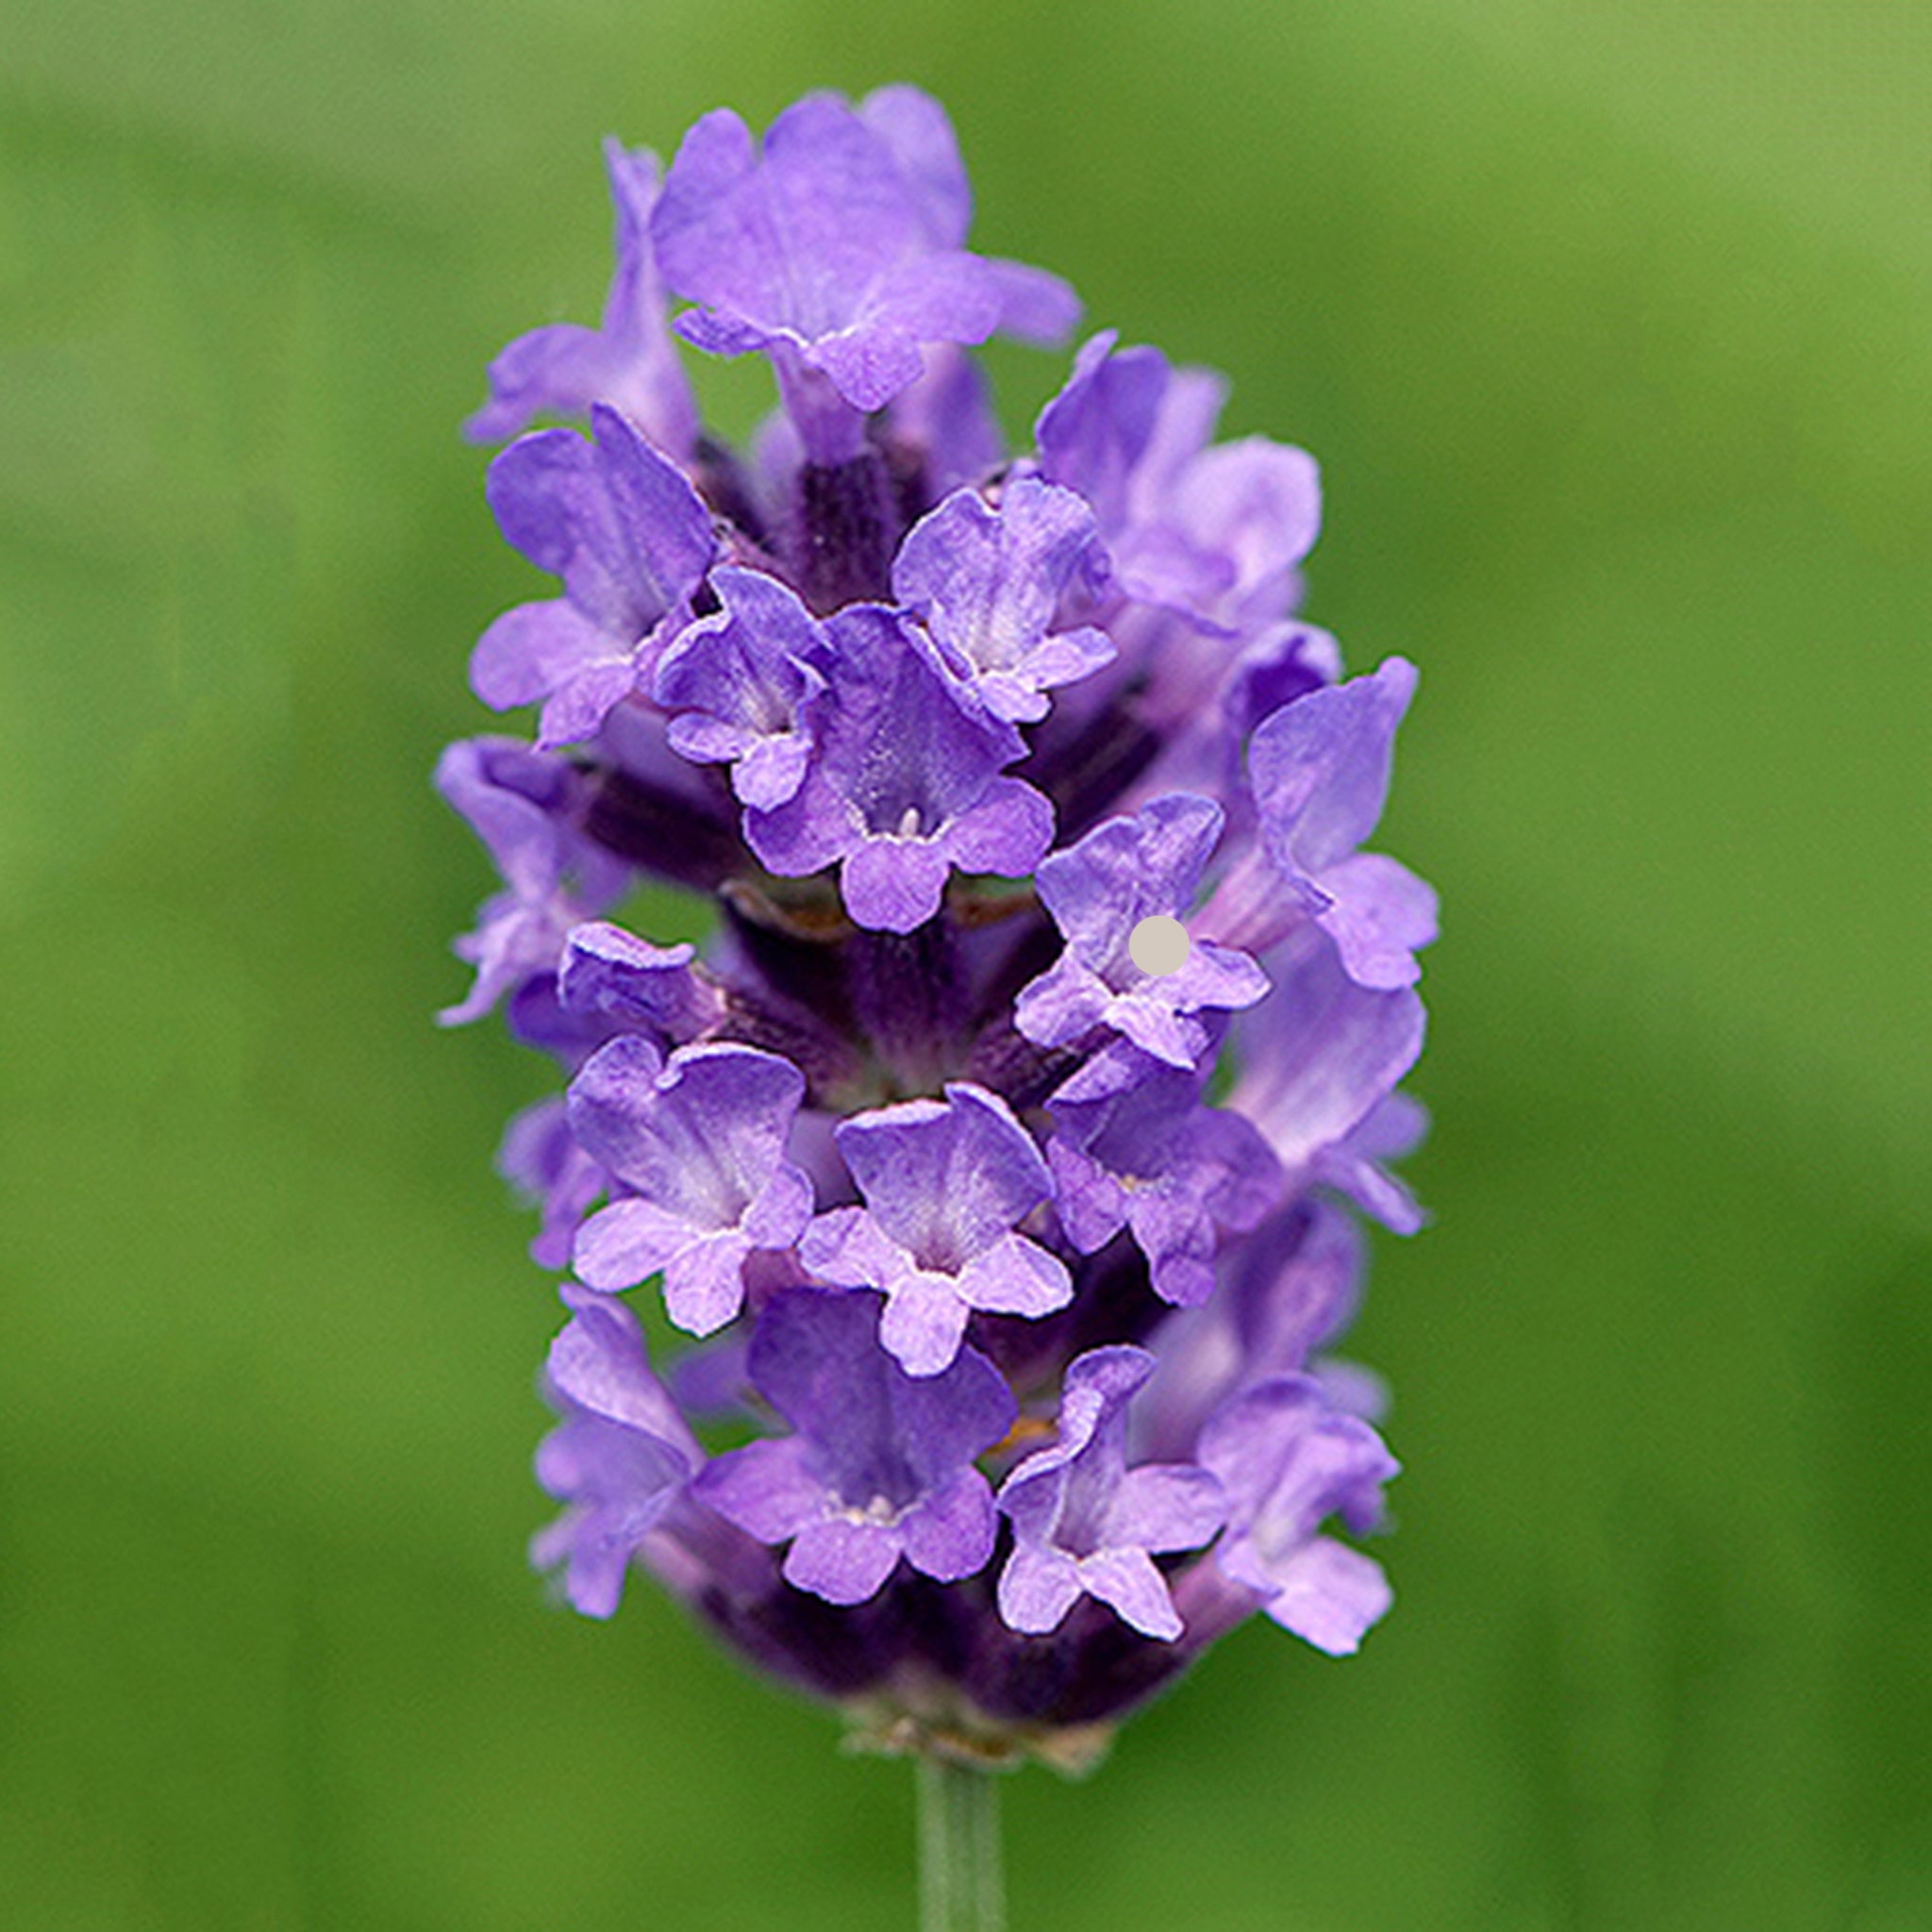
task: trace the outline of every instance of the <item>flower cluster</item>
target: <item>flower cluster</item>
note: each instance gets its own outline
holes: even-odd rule
[[[477,972],[452,1022],[505,1006],[512,1032],[561,1064],[568,1089],[511,1123],[500,1164],[541,1211],[538,1261],[572,1274],[543,1387],[561,1418],[537,1462],[563,1513],[534,1546],[580,1611],[608,1617],[641,1566],[758,1662],[841,1705],[877,1735],[927,1749],[1074,1760],[1120,1715],[1256,1610],[1329,1654],[1351,1653],[1391,1601],[1380,1567],[1326,1527],[1374,1531],[1394,1464],[1376,1431],[1376,1378],[1327,1355],[1357,1304],[1364,1247],[1352,1208],[1407,1233],[1422,1217],[1385,1162],[1419,1138],[1421,1110],[1397,1090],[1424,1039],[1414,951],[1435,936],[1434,894],[1394,859],[1369,851],[1415,671],[1400,658],[1347,679],[1334,641],[1295,614],[1321,507],[1312,459],[1263,438],[1214,441],[1223,383],[1103,332],[1087,341],[1020,456],[1006,455],[971,348],[996,333],[1063,341],[1078,305],[1056,276],[968,250],[969,189],[947,118],[925,94],[804,98],[758,140],[727,110],[699,121],[671,164],[610,145],[618,264],[602,326],[539,328],[498,356],[473,436],[500,441],[487,492],[506,538],[561,590],[498,617],[475,648],[472,689],[492,709],[538,708],[535,743],[492,735],[451,747],[438,783],[491,851],[505,883],[457,948]],[[780,407],[743,454],[702,432],[677,346],[769,358]],[[716,927],[705,945],[658,946],[603,917],[645,879],[709,895]],[[627,1291],[642,1288],[687,1341],[655,1369]]]

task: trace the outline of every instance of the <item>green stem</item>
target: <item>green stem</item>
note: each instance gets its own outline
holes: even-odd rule
[[[1004,1932],[1005,1921],[997,1787],[993,1774],[936,1757],[921,1756],[918,1760],[921,1932]]]

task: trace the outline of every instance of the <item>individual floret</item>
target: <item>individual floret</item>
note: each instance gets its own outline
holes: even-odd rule
[[[983,1568],[992,1554],[995,1520],[991,1490],[973,1459],[1004,1438],[1015,1418],[1015,1401],[992,1364],[970,1349],[958,1352],[940,1374],[911,1376],[879,1343],[880,1304],[872,1295],[791,1291],[774,1298],[759,1316],[747,1358],[750,1381],[795,1432],[730,1452],[707,1467],[696,1492],[706,1504],[764,1543],[790,1542],[783,1569],[787,1582],[835,1604],[853,1605],[875,1596],[900,1561],[941,1582],[956,1581]]]

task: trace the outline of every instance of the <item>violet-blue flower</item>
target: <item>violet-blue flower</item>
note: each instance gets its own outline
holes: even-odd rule
[[[1229,1099],[1236,1110],[1257,1127],[1285,1169],[1301,1179],[1337,1186],[1399,1232],[1412,1233],[1421,1222],[1406,1193],[1380,1173],[1378,1151],[1406,1152],[1416,1137],[1405,1115],[1381,1116],[1381,1137],[1371,1124],[1421,1054],[1426,1021],[1421,999],[1407,987],[1380,991],[1360,986],[1345,973],[1337,948],[1317,929],[1305,928],[1271,957],[1279,984],[1276,995],[1238,1023],[1234,1043],[1239,1074]]]
[[[568,934],[558,971],[558,1000],[567,1013],[596,1024],[608,1032],[634,1031],[647,1034],[661,1044],[690,1044],[723,1018],[724,1001],[717,985],[692,968],[696,949],[688,943],[659,948],[606,921],[579,924]]]
[[[1318,469],[1307,453],[1258,436],[1219,445],[1209,443],[1225,386],[1205,371],[1174,371],[1158,351],[1142,346],[1117,351],[1114,333],[1105,330],[1083,346],[1069,382],[1042,413],[1037,429],[1042,475],[1080,491],[1093,504],[1124,587],[1141,601],[1174,608],[1218,631],[1253,630],[1283,615],[1292,601],[1297,571],[1320,530]]]
[[[487,628],[472,658],[471,680],[477,696],[496,709],[542,703],[539,744],[549,748],[592,736],[609,710],[646,682],[667,625],[679,623],[716,550],[710,515],[688,478],[615,410],[600,404],[592,407],[593,442],[568,429],[539,430],[511,444],[491,466],[488,496],[506,538],[532,562],[565,580],[565,597],[516,606]]]
[[[917,1100],[853,1117],[837,1128],[836,1141],[866,1202],[863,1208],[838,1208],[818,1218],[801,1243],[801,1259],[818,1277],[843,1287],[878,1289],[888,1298],[880,1328],[882,1345],[915,1377],[940,1374],[953,1361],[974,1309],[1039,1318],[1064,1306],[1074,1291],[1066,1264],[1016,1228],[1054,1190],[1046,1164],[1034,1141],[999,1097],[969,1083],[948,1083],[942,1102]]]
[[[540,1100],[513,1116],[507,1125],[496,1157],[496,1169],[523,1200],[540,1208],[540,1228],[528,1246],[532,1258],[545,1270],[560,1271],[568,1268],[576,1230],[609,1186],[609,1178],[600,1164],[580,1146],[570,1127],[566,1100],[560,1094]]]
[[[1417,675],[1406,659],[1390,658],[1375,674],[1309,694],[1269,714],[1253,734],[1248,761],[1265,852],[1275,875],[1271,886],[1250,878],[1250,888],[1271,903],[1257,918],[1278,932],[1295,904],[1332,938],[1349,976],[1368,988],[1388,989],[1412,985],[1421,973],[1413,953],[1437,936],[1437,899],[1431,889],[1393,858],[1357,850],[1380,819],[1388,790],[1394,732],[1413,694]]]
[[[979,484],[997,471],[1005,460],[1005,442],[983,372],[968,352],[952,345],[938,345],[925,352],[925,369],[920,378],[888,406],[880,420],[887,446],[894,450],[901,464],[917,464],[923,472],[928,499],[937,504],[963,485]]]
[[[1015,1545],[998,1582],[1001,1615],[1017,1631],[1043,1634],[1058,1626],[1083,1593],[1105,1603],[1142,1635],[1172,1641],[1184,1626],[1154,1556],[1196,1548],[1212,1539],[1226,1514],[1218,1478],[1205,1468],[1184,1464],[1125,1464],[1126,1405],[1154,1371],[1154,1357],[1139,1347],[1118,1346],[1090,1352],[1068,1366],[1055,1445],[1025,1459],[1008,1477],[998,1496],[999,1507],[1013,1524]]]
[[[810,94],[776,118],[759,148],[740,117],[723,108],[700,119],[678,150],[651,225],[658,260],[673,290],[703,306],[677,318],[678,332],[711,354],[772,351],[782,382],[802,387],[820,379],[855,411],[876,410],[918,378],[926,343],[980,343],[1002,325],[1020,335],[1056,339],[1071,326],[1076,308],[1063,283],[1038,271],[970,255],[962,247],[971,213],[970,194],[950,125],[931,98],[906,87],[877,91],[855,109],[835,94]]]
[[[1034,723],[1048,713],[1047,691],[1086,676],[1113,658],[1116,648],[1105,633],[1086,624],[1058,628],[1059,608],[1070,596],[1091,603],[1106,578],[1106,562],[1091,510],[1078,495],[1031,477],[1017,477],[1003,490],[996,508],[974,490],[958,489],[907,534],[893,569],[893,594],[920,614],[948,671],[965,683],[996,719]]]
[[[830,687],[820,720],[817,747],[796,795],[772,809],[748,808],[745,835],[762,863],[778,874],[800,877],[839,862],[844,908],[860,926],[907,933],[934,917],[952,869],[1019,876],[1032,871],[1053,838],[1052,807],[1038,791],[1000,773],[1025,754],[1013,727],[964,708],[907,634],[907,620],[883,607],[853,606],[830,621]]]
[[[1047,1150],[1068,1238],[1080,1252],[1094,1253],[1124,1227],[1147,1258],[1153,1290],[1169,1302],[1191,1307],[1215,1291],[1217,1254],[1224,1236],[1254,1228],[1280,1196],[1281,1170],[1262,1138],[1241,1113],[1205,1105],[1193,1076],[1159,1068],[1132,1087],[1084,1099],[1057,1098],[1053,1110],[1056,1131]]]
[[[536,1548],[582,1610],[607,1616],[639,1567],[755,1664],[835,1704],[863,1738],[956,1762],[1089,1762],[1108,1729],[1257,1611],[1333,1655],[1350,1651],[1389,1607],[1387,1578],[1348,1538],[1381,1529],[1383,1384],[1335,1354],[1360,1298],[1367,1218],[1412,1233],[1424,1215],[1396,1170],[1426,1118],[1404,1089],[1424,1041],[1417,951],[1435,937],[1434,893],[1371,841],[1415,674],[1401,658],[1350,680],[1339,641],[1298,613],[1322,507],[1314,460],[1263,437],[1216,442],[1225,381],[1102,332],[1081,348],[1025,450],[1007,455],[974,347],[996,330],[1047,341],[1074,319],[1063,282],[966,249],[972,204],[950,124],[916,89],[886,88],[857,103],[815,93],[779,115],[761,143],[724,110],[694,126],[659,188],[648,156],[611,146],[619,261],[601,329],[539,329],[498,358],[479,436],[555,414],[591,425],[527,434],[495,458],[487,487],[506,537],[562,588],[497,620],[475,651],[473,688],[492,707],[541,706],[536,746],[493,737],[451,747],[437,782],[487,844],[506,881],[458,949],[477,974],[452,1020],[496,1008],[566,1088],[516,1116],[498,1162],[541,1216],[535,1257],[575,1274],[544,1390],[563,1418],[540,1453],[540,1475],[567,1509]],[[698,428],[681,355],[762,355],[777,406],[746,450]],[[657,880],[710,901],[708,934],[664,945],[610,916],[632,885]],[[658,1283],[675,1330],[658,1382],[624,1293]],[[735,1443],[707,1463],[690,1424]],[[666,327],[664,291],[695,305]]]
[[[813,1193],[808,1175],[785,1157],[788,1133],[805,1091],[802,1077],[787,1060],[731,1042],[680,1048],[666,1059],[647,1037],[630,1034],[612,1041],[589,1061],[570,1088],[570,1120],[576,1140],[626,1191],[579,1230],[573,1254],[577,1274],[594,1289],[628,1289],[662,1270],[667,1311],[675,1324],[699,1336],[713,1332],[735,1316],[743,1301],[743,1263],[755,1249],[782,1250],[797,1241],[809,1219]]]
[[[1065,1046],[1102,1027],[1117,1034],[1158,1060],[1190,1072],[1201,1062],[1213,1036],[1199,1015],[1251,1007],[1267,993],[1268,977],[1248,955],[1208,942],[1191,942],[1178,969],[1157,974],[1136,963],[1130,951],[1134,933],[1148,918],[1175,918],[1189,913],[1224,824],[1224,812],[1209,799],[1179,793],[1157,800],[1132,818],[1109,819],[1071,848],[1049,857],[1038,867],[1038,891],[1068,943],[1056,966],[1019,993],[1014,1015],[1021,1032],[1044,1046]],[[1125,1085],[1132,1074],[1124,1068],[1113,1077]]]
[[[608,1617],[616,1611],[630,1559],[705,1458],[672,1397],[652,1373],[638,1321],[622,1304],[566,1284],[563,1293],[573,1318],[551,1346],[544,1375],[545,1390],[563,1419],[540,1448],[536,1473],[546,1491],[570,1506],[567,1513],[535,1541],[532,1557],[541,1568],[566,1567],[570,1601],[588,1616]]]
[[[812,714],[827,682],[817,665],[829,652],[822,626],[787,585],[761,572],[723,566],[712,573],[710,585],[723,608],[683,629],[659,661],[653,685],[658,703],[675,712],[667,735],[675,750],[696,762],[728,762],[736,795],[746,805],[768,812],[791,800],[804,781],[812,746]]]
[[[872,1295],[791,1291],[770,1301],[758,1318],[748,1357],[751,1382],[796,1433],[731,1451],[708,1466],[697,1487],[702,1501],[763,1542],[791,1544],[783,1568],[787,1582],[836,1604],[857,1604],[876,1595],[903,1556],[911,1568],[941,1582],[954,1582],[984,1568],[993,1552],[995,1519],[991,1489],[973,1459],[1004,1438],[1015,1418],[1016,1403],[1000,1374],[977,1352],[963,1349],[938,1374],[914,1377],[879,1342],[880,1305]]]
[[[1350,1323],[1360,1299],[1366,1245],[1355,1219],[1329,1200],[1302,1198],[1271,1216],[1232,1245],[1223,1262],[1220,1288],[1209,1301],[1169,1315],[1150,1339],[1158,1368],[1138,1410],[1141,1444],[1152,1455],[1191,1455],[1208,1416],[1242,1391],[1273,1376],[1307,1373],[1327,1382],[1346,1374],[1324,1352]]]
[[[1268,1379],[1240,1394],[1209,1419],[1202,1434],[1199,1460],[1219,1478],[1229,1506],[1228,1534],[1216,1553],[1222,1571],[1263,1598],[1263,1610],[1276,1622],[1331,1655],[1356,1651],[1365,1631],[1386,1612],[1392,1598],[1379,1564],[1318,1529],[1324,1519],[1337,1514],[1358,1535],[1378,1526],[1382,1487],[1400,1468],[1368,1423],[1336,1408],[1318,1380],[1295,1375]]]
[[[629,866],[584,835],[580,824],[587,798],[580,774],[561,760],[509,739],[485,738],[456,742],[444,752],[435,775],[439,791],[475,830],[498,866],[506,890],[483,904],[475,928],[457,941],[455,950],[476,969],[470,994],[439,1015],[445,1024],[463,1024],[490,1011],[506,993],[555,971],[559,948],[571,928],[618,897],[630,877]]]

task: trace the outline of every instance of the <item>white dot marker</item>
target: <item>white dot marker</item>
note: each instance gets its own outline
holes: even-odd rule
[[[1190,941],[1186,929],[1178,920],[1167,915],[1152,915],[1138,922],[1130,933],[1128,950],[1131,960],[1141,970],[1152,975],[1166,976],[1178,972],[1187,962],[1190,952]]]

